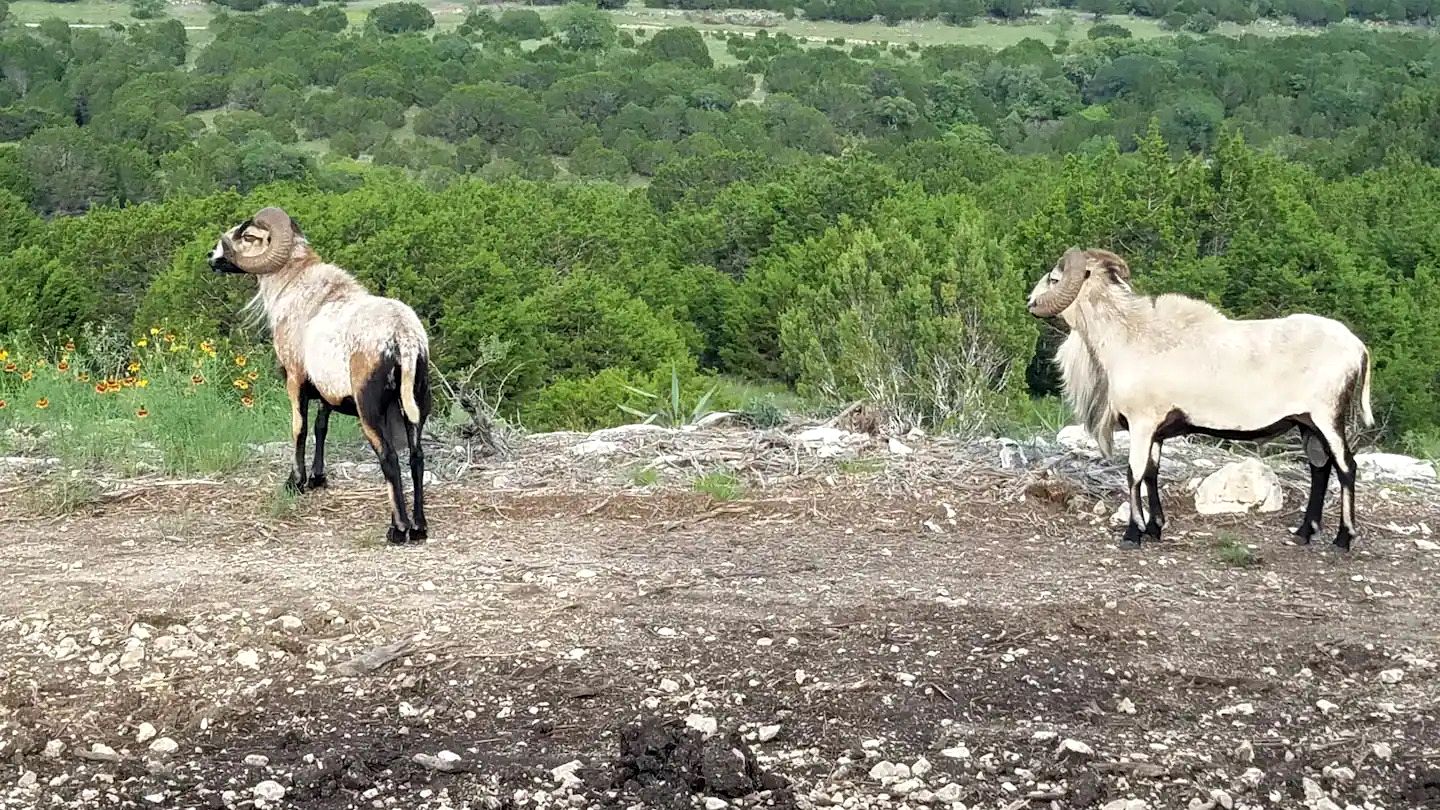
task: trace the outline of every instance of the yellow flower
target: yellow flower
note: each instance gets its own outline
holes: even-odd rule
[[[76,372],[76,379],[81,382],[88,382],[89,378],[88,373],[84,372]]]
[[[252,382],[258,379],[258,372],[253,370],[246,373],[246,378]]]
[[[160,334],[160,328],[155,326],[151,326],[148,333],[152,336],[156,336]]]
[[[135,345],[142,348],[148,346],[148,339],[142,337],[135,342]]]
[[[216,353],[213,344],[209,341],[202,341],[199,346],[200,351],[212,357],[214,357]]]
[[[232,383],[235,388],[243,391],[249,389],[249,384],[244,378],[237,378]]]
[[[178,344],[172,343],[170,346],[168,351],[171,353],[175,353],[181,351],[184,347]]]
[[[139,371],[142,365],[137,361],[131,361],[128,365],[127,370],[132,373]]]
[[[47,409],[50,403],[47,398],[41,398],[35,402],[35,407],[38,409]]]
[[[135,382],[135,377],[126,377],[121,381],[121,385],[126,388],[134,387],[133,386]]]
[[[0,349],[0,362],[8,360],[10,356],[8,350]]]
[[[34,368],[44,368],[47,364],[46,360],[42,359],[37,359],[34,363]]]
[[[244,367],[248,361],[245,355],[236,355],[234,358],[234,362],[237,367]]]
[[[171,332],[164,335],[164,340],[168,343],[173,343],[176,341],[176,337],[175,333]]]
[[[27,370],[21,374],[21,380],[27,382],[31,380],[34,376],[32,371]]]
[[[253,407],[254,401],[253,397],[247,394],[241,397],[241,403],[244,407],[249,408]]]
[[[7,362],[4,367],[4,371],[7,373],[13,373],[17,371],[18,367],[14,362]]]
[[[142,419],[148,417],[149,413],[145,407],[141,406],[135,413],[136,417]]]
[[[191,377],[191,383],[194,385],[200,385],[205,383],[205,378],[200,374],[196,374]]]
[[[135,388],[144,388],[148,386],[148,379],[142,379],[135,380]]]

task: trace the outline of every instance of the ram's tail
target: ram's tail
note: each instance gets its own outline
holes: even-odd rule
[[[425,368],[428,364],[428,357],[423,347],[408,347],[402,349],[399,356],[400,378],[400,394],[402,407],[407,420],[412,424],[421,424],[422,412],[417,400],[416,387],[418,377],[423,380],[429,380]]]
[[[1373,427],[1375,423],[1371,402],[1371,381],[1372,371],[1370,354],[1367,349],[1363,351],[1364,366],[1361,371],[1360,414],[1365,427]]]

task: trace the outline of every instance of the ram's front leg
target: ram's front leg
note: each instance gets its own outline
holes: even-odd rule
[[[1127,474],[1130,515],[1120,547],[1126,549],[1137,549],[1141,547],[1142,539],[1147,532],[1146,498],[1142,492],[1142,486],[1151,476],[1151,465],[1158,467],[1158,454],[1152,453],[1152,439],[1156,428],[1153,424],[1136,419],[1129,419],[1130,447]]]
[[[305,449],[307,438],[307,426],[309,401],[300,375],[287,371],[286,385],[292,411],[292,439],[294,447],[293,466],[286,484],[288,490],[295,493],[302,493],[308,488],[308,479],[305,466]]]

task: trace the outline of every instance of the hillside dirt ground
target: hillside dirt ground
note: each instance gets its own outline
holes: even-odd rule
[[[8,507],[0,614],[0,808],[36,807],[948,807],[953,808],[1440,807],[1440,554],[1420,533],[1440,524],[1440,508],[1430,496],[1360,484],[1363,533],[1353,554],[1286,544],[1302,500],[1295,487],[1278,515],[1197,517],[1179,482],[1166,491],[1171,531],[1162,545],[1125,553],[1086,488],[1028,467],[1007,471],[939,443],[902,459],[879,447],[848,460],[795,459],[782,473],[745,468],[747,452],[712,451],[705,462],[737,468],[748,487],[731,501],[696,492],[663,441],[583,460],[559,445],[521,447],[516,462],[478,466],[431,488],[429,544],[394,549],[379,542],[387,511],[378,479],[363,474],[277,507],[273,482],[127,482],[61,513]],[[658,459],[654,485],[634,486],[633,470]],[[12,505],[26,480],[0,482]]]

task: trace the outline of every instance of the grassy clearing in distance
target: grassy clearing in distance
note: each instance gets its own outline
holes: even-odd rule
[[[1062,10],[1042,8],[1030,17],[1015,22],[984,18],[969,26],[952,26],[936,20],[911,21],[890,25],[880,22],[850,23],[796,18],[768,27],[702,22],[704,17],[718,18],[726,9],[679,13],[671,9],[652,9],[633,2],[626,7],[608,12],[620,28],[653,31],[665,28],[688,27],[714,34],[742,33],[749,34],[762,30],[803,38],[818,46],[833,38],[843,38],[851,45],[862,41],[906,45],[913,42],[922,46],[957,44],[1004,48],[1030,37],[1050,45],[1057,39],[1052,18]],[[12,17],[26,25],[53,18],[80,25],[136,24],[144,22],[130,16],[130,3],[93,0],[59,3],[42,0],[14,0],[9,7]],[[206,3],[195,5],[168,4],[165,14],[187,25],[191,46],[200,46],[213,39],[207,30],[211,17],[223,9]],[[1315,33],[1320,30],[1262,18],[1248,25],[1222,23],[1214,32],[1226,36],[1283,36]],[[1125,26],[1137,40],[1176,35],[1160,27],[1158,20],[1128,15],[1109,15],[1103,22]],[[464,5],[440,0],[421,0],[435,17],[437,31],[453,30],[469,13]],[[354,0],[343,7],[352,29],[362,27],[370,11],[389,0]],[[494,3],[484,7],[497,13],[509,8],[531,9],[546,17],[556,15],[564,6],[529,6],[518,3]],[[1083,40],[1094,23],[1090,15],[1071,12],[1075,21],[1068,34],[1071,41]],[[705,39],[713,59],[720,65],[735,64],[722,40]],[[1359,25],[1348,20],[1337,25]]]

